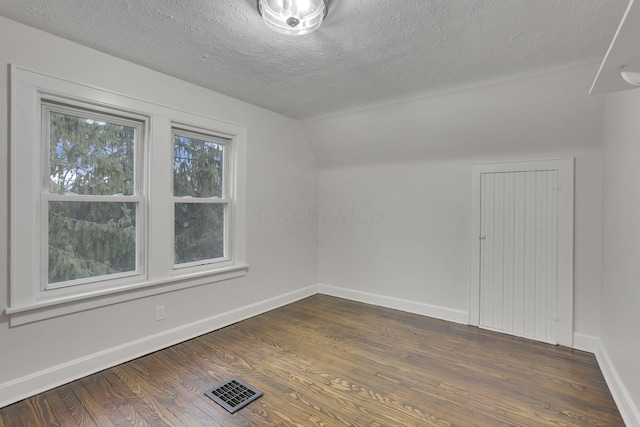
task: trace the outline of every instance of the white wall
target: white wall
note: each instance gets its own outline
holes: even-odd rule
[[[603,270],[601,344],[611,366],[611,374],[620,381],[620,386],[616,392],[623,403],[619,408],[627,414],[625,418],[630,425],[640,426],[640,335],[638,331],[640,324],[640,121],[640,89],[607,95],[603,136]]]
[[[111,361],[108,352],[117,349],[117,357],[127,358],[130,343],[135,351],[144,350],[146,339],[153,336],[153,345],[162,346],[165,333],[173,332],[167,341],[178,339],[180,334],[208,327],[207,318],[257,303],[258,305],[224,318],[229,320],[304,294],[304,288],[317,283],[317,224],[312,216],[304,221],[275,221],[259,217],[264,206],[300,205],[315,206],[317,199],[317,169],[301,125],[296,121],[50,35],[0,17],[0,186],[0,307],[7,306],[8,170],[8,64],[12,63],[41,72],[70,79],[135,97],[246,126],[248,130],[247,153],[247,258],[251,268],[245,277],[114,305],[26,325],[10,328],[5,313],[0,314],[0,403],[17,398],[10,393],[34,391],[54,378],[86,373],[74,369],[75,360],[86,370]],[[165,305],[166,321],[155,322],[155,305]],[[58,377],[54,373],[41,371],[69,362]],[[77,359],[101,354],[98,364],[85,363]],[[196,325],[191,329],[179,330],[187,325]],[[282,295],[282,300],[267,301]]]
[[[398,298],[425,305],[423,313],[444,314],[449,320],[459,319],[468,309],[470,230],[469,194],[470,166],[474,163],[576,156],[575,199],[575,331],[580,336],[599,336],[601,237],[600,192],[601,172],[600,133],[605,99],[586,95],[596,67],[586,66],[393,106],[358,112],[305,123],[312,147],[320,166],[319,281],[326,285],[393,298]]]

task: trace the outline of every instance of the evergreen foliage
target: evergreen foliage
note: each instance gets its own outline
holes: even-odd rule
[[[174,141],[174,195],[178,197],[213,198],[223,196],[223,189],[224,145],[219,143],[175,134]],[[174,227],[175,233],[175,264],[224,257],[224,204],[210,203],[176,203]]]
[[[136,270],[136,202],[111,202],[110,195],[128,196],[135,194],[134,171],[135,127],[80,117],[67,113],[51,111],[49,115],[49,192],[69,196],[66,200],[50,201],[48,205],[49,248],[48,255],[48,267],[49,283],[53,283]],[[175,264],[224,257],[224,222],[226,203],[188,203],[189,198],[223,198],[224,143],[177,134],[174,138],[174,197],[185,197],[185,203],[175,203]],[[102,196],[104,200],[79,201],[72,198],[76,195]]]
[[[53,283],[120,272],[136,270],[136,238],[135,225],[136,203],[109,202],[107,196],[104,202],[86,201],[61,201],[49,202],[49,268],[49,283]],[[61,113],[50,112],[50,143],[49,150],[50,192],[66,195],[132,195],[134,187],[134,150],[135,128],[117,124],[96,121]]]

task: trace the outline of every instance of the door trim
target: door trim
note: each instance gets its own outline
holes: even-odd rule
[[[480,178],[483,173],[516,172],[521,172],[543,170],[557,170],[559,187],[558,204],[558,251],[557,340],[558,344],[573,347],[573,277],[574,259],[573,255],[574,227],[573,223],[574,215],[574,157],[554,159],[478,164],[471,166],[470,248],[471,249],[470,260],[469,325],[479,326],[480,317],[480,232]]]

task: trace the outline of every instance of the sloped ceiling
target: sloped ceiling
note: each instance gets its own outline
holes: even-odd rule
[[[603,57],[624,11],[628,0],[428,0],[406,1],[360,0],[331,0],[327,20],[317,32],[301,37],[280,35],[266,28],[257,12],[255,0],[0,0],[0,15],[225,94],[300,120],[305,120],[424,96],[599,60]]]

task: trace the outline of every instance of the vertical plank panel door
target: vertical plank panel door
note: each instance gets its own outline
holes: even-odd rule
[[[472,267],[472,275],[471,290],[470,323],[484,328],[555,344],[572,345],[572,306],[573,284],[572,272],[573,268],[572,241],[573,219],[573,159],[474,166],[472,180],[472,216],[472,233],[477,234],[472,240]]]

